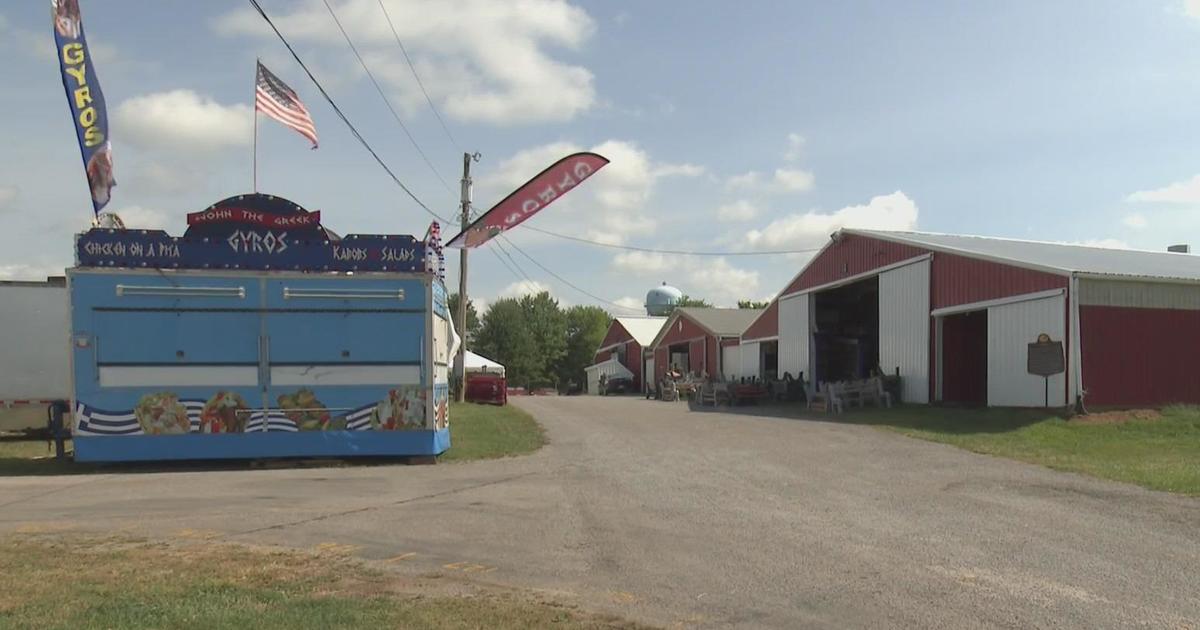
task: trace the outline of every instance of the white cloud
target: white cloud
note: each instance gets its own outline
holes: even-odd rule
[[[812,248],[821,246],[831,233],[842,227],[889,230],[912,230],[917,226],[918,206],[900,190],[891,194],[873,197],[866,205],[847,206],[832,213],[822,213],[815,211],[793,214],[773,221],[762,229],[749,231],[746,235],[746,243],[753,249]]]
[[[1185,16],[1195,19],[1200,19],[1200,0],[1183,0],[1182,5],[1182,10]]]
[[[554,58],[551,49],[580,49],[597,28],[586,11],[563,0],[524,0],[516,3],[473,0],[451,3],[438,0],[388,0],[387,14],[414,61],[430,96],[446,114],[458,120],[499,124],[531,123],[569,120],[596,104],[593,76],[589,69]],[[377,0],[345,0],[333,3],[338,17],[386,88],[390,88],[411,113],[420,112],[425,100],[410,72]],[[326,48],[326,52],[343,55],[346,45],[321,0],[306,0],[272,16],[274,22],[293,42]],[[245,7],[221,16],[213,24],[219,34],[274,38],[259,15]],[[351,57],[343,58],[348,68],[358,63]]]
[[[774,186],[777,190],[788,192],[800,192],[812,190],[815,180],[814,176],[811,172],[798,169],[782,169],[775,170],[773,182]]]
[[[48,276],[62,276],[65,272],[65,266],[41,265],[14,264],[12,265],[0,265],[0,280],[44,281]]]
[[[611,265],[618,270],[640,275],[649,275],[673,269],[674,265],[664,254],[638,251],[631,251],[616,254]]]
[[[691,286],[703,288],[703,292],[697,292],[696,296],[708,299],[718,306],[734,306],[739,299],[744,299],[757,293],[759,285],[759,272],[738,268],[730,264],[723,256],[706,261],[693,267],[686,278]]]
[[[662,254],[636,251],[620,253],[614,256],[610,267],[625,274],[640,277],[655,277],[674,276],[686,293],[694,297],[707,299],[717,305],[735,305],[738,300],[757,294],[760,282],[759,272],[735,267],[724,257],[710,258],[687,258],[686,264],[681,264],[679,259]],[[633,298],[627,298],[639,307],[642,302]]]
[[[755,171],[751,171],[743,174],[732,176],[726,181],[725,188],[728,190],[732,190],[754,188],[758,186],[761,178],[761,174]]]
[[[113,211],[122,221],[125,227],[132,229],[166,229],[168,225],[168,215],[165,211],[138,206],[127,206]]]
[[[746,221],[755,218],[758,214],[758,209],[748,201],[744,200],[740,200],[720,206],[717,210],[717,219],[724,222],[731,222]]]
[[[800,169],[778,168],[769,179],[764,178],[762,174],[756,171],[750,171],[746,173],[729,177],[726,181],[725,186],[726,190],[757,190],[761,192],[774,193],[801,192],[811,190],[815,183],[815,178],[812,172]]]
[[[1138,213],[1134,213],[1127,216],[1122,219],[1122,224],[1133,229],[1143,229],[1147,227],[1148,223],[1144,215]]]
[[[654,214],[646,209],[659,179],[672,176],[698,176],[703,170],[694,165],[657,162],[634,143],[618,140],[608,140],[590,149],[610,159],[610,163],[569,194],[554,202],[554,206],[534,219],[549,229],[551,225],[560,225],[573,234],[585,232],[595,239],[610,244],[619,244],[631,234],[653,231],[658,226]],[[485,209],[563,156],[583,150],[582,146],[567,142],[557,142],[523,150],[500,162],[496,170],[477,179],[477,205]]]
[[[141,148],[167,150],[214,150],[251,144],[253,125],[253,109],[245,104],[224,105],[186,89],[136,96],[123,102],[116,108],[114,121],[122,138]]]
[[[15,186],[0,186],[0,213],[11,208],[19,195],[19,188]]]
[[[797,133],[789,133],[787,138],[788,140],[788,148],[783,156],[784,160],[790,162],[796,161],[801,157],[803,147],[805,143],[805,138]]]
[[[1127,201],[1134,202],[1168,203],[1179,204],[1193,204],[1200,203],[1200,175],[1196,175],[1187,181],[1173,183],[1163,188],[1133,192],[1127,197]]]
[[[529,295],[535,295],[544,291],[549,292],[553,295],[553,291],[549,285],[538,281],[522,280],[510,284],[500,291],[498,295],[499,298],[517,298]]]
[[[705,173],[704,167],[697,165],[684,163],[682,164],[665,164],[657,166],[652,174],[655,177],[679,176],[690,177],[697,177]]]
[[[644,304],[642,299],[626,296],[614,300],[614,303],[630,310],[641,310],[645,308]]]

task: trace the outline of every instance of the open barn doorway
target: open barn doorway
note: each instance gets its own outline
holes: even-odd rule
[[[863,280],[815,294],[813,304],[813,381],[828,382],[867,378],[879,364],[879,284],[878,275]]]

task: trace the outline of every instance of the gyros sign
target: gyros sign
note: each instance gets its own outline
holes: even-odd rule
[[[521,223],[575,187],[610,162],[605,157],[589,152],[581,152],[564,157],[534,177],[494,206],[447,244],[448,247],[471,248],[481,245],[497,235]]]

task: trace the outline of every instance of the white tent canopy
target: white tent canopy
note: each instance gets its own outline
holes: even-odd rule
[[[465,373],[480,372],[497,373],[503,375],[505,372],[505,367],[497,362],[467,350],[464,355]]]

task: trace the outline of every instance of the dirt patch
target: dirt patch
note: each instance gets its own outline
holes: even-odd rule
[[[1071,423],[1090,424],[1117,424],[1129,422],[1147,422],[1160,420],[1162,416],[1160,411],[1153,409],[1135,409],[1133,410],[1117,410],[1093,413],[1072,418]]]

